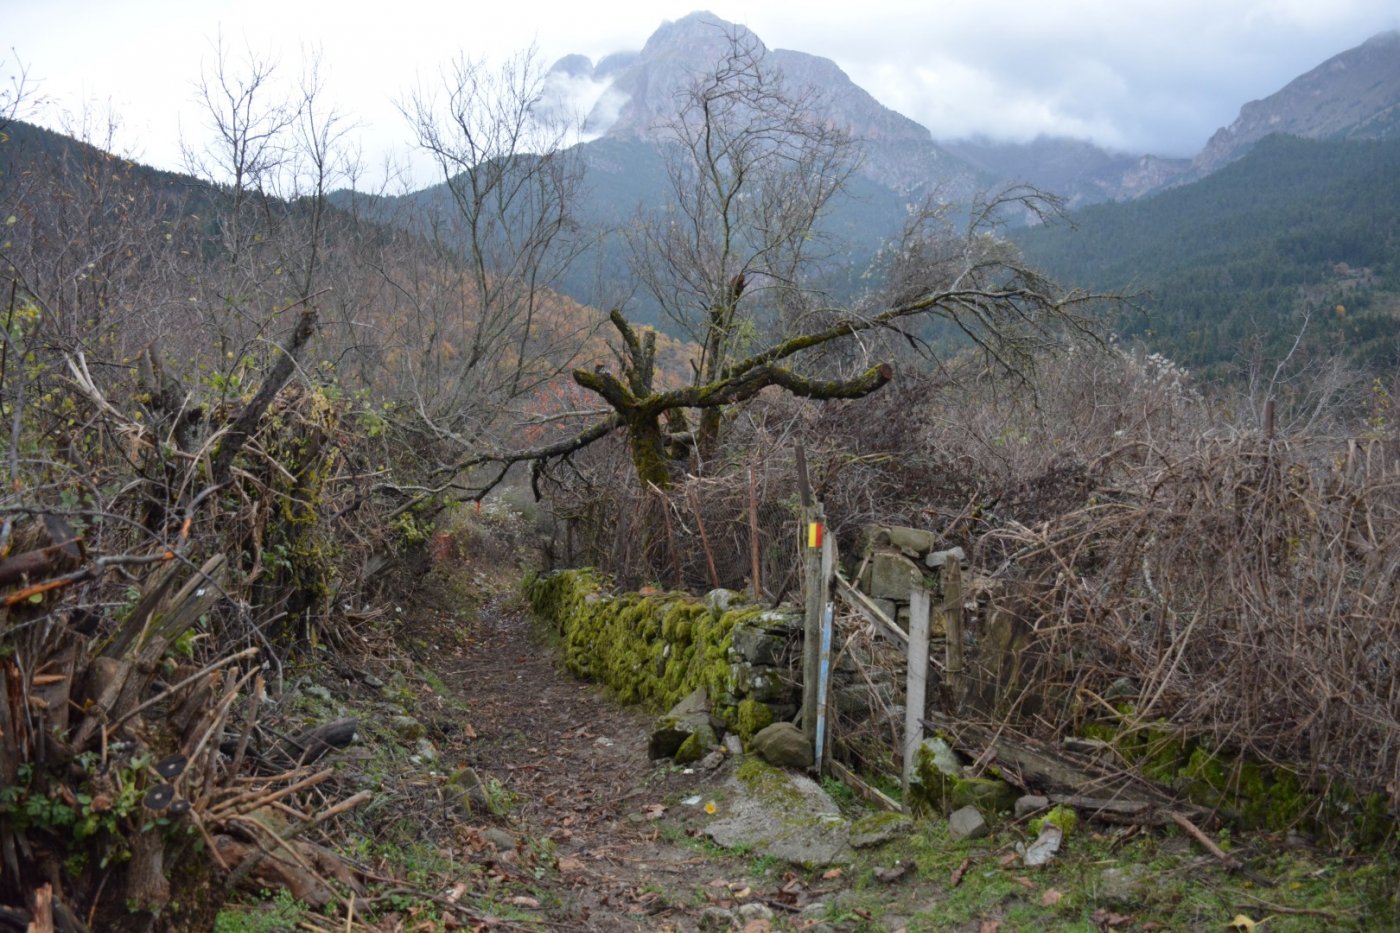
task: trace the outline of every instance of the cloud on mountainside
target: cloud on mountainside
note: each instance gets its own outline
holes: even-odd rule
[[[564,124],[581,126],[581,139],[591,141],[603,135],[617,120],[621,109],[628,99],[627,95],[614,89],[612,78],[597,79],[592,75],[555,70],[546,75],[540,111],[547,118]]]

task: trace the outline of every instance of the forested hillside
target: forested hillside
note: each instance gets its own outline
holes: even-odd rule
[[[1228,375],[1251,353],[1263,358],[1284,353],[1306,324],[1306,338],[1380,368],[1393,367],[1400,358],[1395,335],[1400,313],[1400,142],[1306,140],[1274,135],[1261,141],[1247,156],[1203,180],[1132,203],[1095,205],[1071,215],[1069,223],[1027,230],[1016,235],[1029,260],[1064,280],[1099,289],[1143,293],[1119,322],[1119,329],[1201,372]]]

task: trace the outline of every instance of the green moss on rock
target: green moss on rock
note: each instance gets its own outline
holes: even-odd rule
[[[1009,784],[999,779],[979,777],[954,780],[949,795],[949,805],[955,810],[967,806],[973,806],[985,817],[990,817],[998,813],[1009,812],[1013,809],[1017,793]]]
[[[771,708],[765,704],[756,701],[752,699],[744,699],[737,706],[735,728],[741,739],[747,744],[755,734],[773,722],[775,717]]]
[[[707,743],[702,731],[697,731],[689,735],[682,743],[674,755],[674,760],[679,764],[689,764],[700,760],[706,754],[713,743]],[[709,732],[708,738],[713,739],[715,734],[709,729],[703,731]]]
[[[1074,809],[1066,806],[1055,806],[1043,816],[1033,819],[1029,824],[1029,828],[1032,833],[1039,834],[1045,825],[1054,825],[1062,831],[1064,837],[1068,837],[1078,824],[1078,815]]]

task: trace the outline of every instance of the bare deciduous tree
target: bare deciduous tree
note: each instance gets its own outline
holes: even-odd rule
[[[430,210],[414,227],[437,245],[444,260],[433,273],[444,280],[427,284],[384,270],[396,288],[416,305],[421,344],[409,349],[417,416],[438,437],[471,447],[504,405],[567,369],[582,336],[541,326],[552,288],[581,250],[570,215],[583,170],[576,154],[567,150],[572,128],[538,112],[544,77],[533,52],[524,52],[496,67],[459,57],[443,73],[438,88],[420,88],[401,108],[420,146],[441,173],[446,210]]]
[[[838,358],[857,335],[884,330],[914,340],[904,329],[905,320],[938,318],[959,329],[1001,369],[1024,370],[1033,354],[1067,328],[1088,329],[1080,310],[1096,296],[1062,291],[1020,262],[1014,248],[997,234],[1009,211],[1054,209],[1034,191],[1015,189],[975,206],[965,226],[955,227],[948,212],[931,207],[915,211],[904,234],[887,250],[881,274],[888,284],[855,307],[831,307],[816,289],[820,220],[849,180],[855,156],[850,136],[824,120],[813,97],[790,94],[764,58],[762,46],[747,33],[734,33],[721,60],[682,98],[670,153],[673,202],[644,223],[632,240],[637,277],[701,348],[688,387],[662,390],[655,387],[654,331],[636,327],[618,310],[609,316],[621,340],[622,373],[575,369],[573,380],[605,401],[612,413],[570,437],[534,449],[477,455],[466,464],[534,462],[538,469],[624,427],[639,481],[666,487],[671,459],[697,442],[702,461],[716,449],[723,408],[749,401],[770,385],[816,400],[858,397],[876,391],[893,378],[893,366],[869,359],[868,345]],[[690,431],[686,410],[698,411],[699,431]],[[499,475],[477,487],[481,495],[499,480]]]

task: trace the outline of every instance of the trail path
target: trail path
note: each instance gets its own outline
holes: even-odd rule
[[[563,669],[556,650],[541,644],[531,622],[519,607],[495,598],[482,609],[460,656],[441,658],[440,675],[469,704],[475,737],[466,750],[470,765],[502,782],[516,797],[508,818],[526,845],[552,841],[558,869],[541,875],[541,911],[552,925],[571,930],[694,930],[709,900],[724,901],[732,884],[724,877],[728,866],[700,843],[676,844],[690,839],[670,811],[685,807],[674,800],[687,791],[698,793],[708,778],[671,768],[656,768],[646,757],[646,742],[654,716],[616,703]]]

